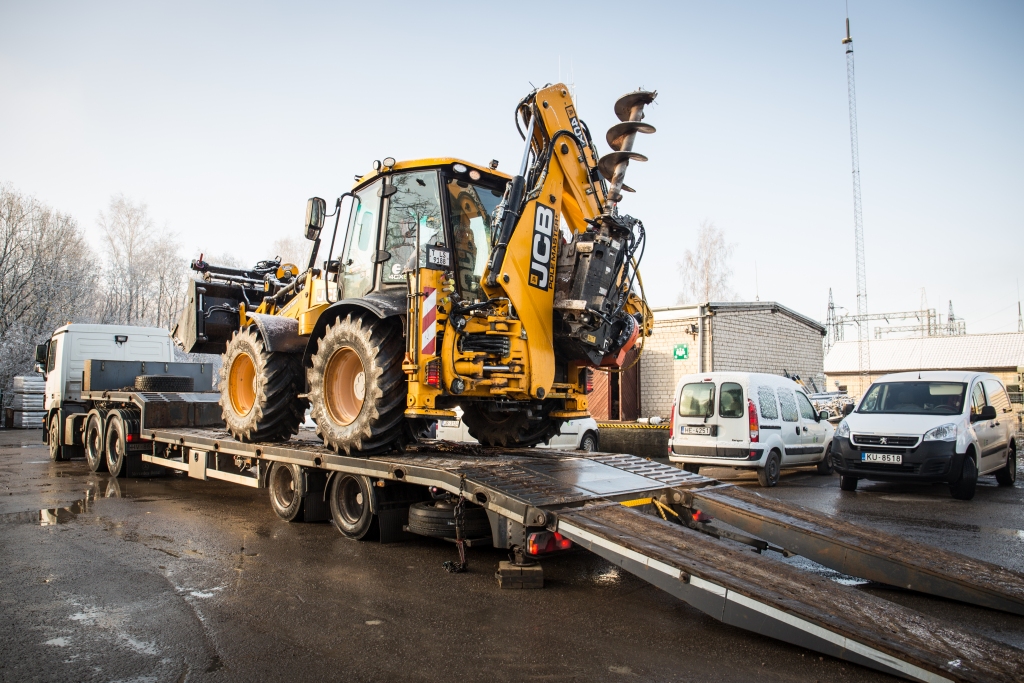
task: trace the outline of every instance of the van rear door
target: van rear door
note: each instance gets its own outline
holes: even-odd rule
[[[733,381],[723,381],[718,384],[717,413],[716,421],[717,427],[717,456],[722,457],[747,457],[749,453],[749,447],[748,442],[750,437],[746,398],[744,388],[740,383]]]
[[[711,378],[700,379],[694,378],[694,381],[684,383],[677,398],[676,431],[672,438],[673,452],[679,455],[694,455],[712,457],[717,455],[716,445],[718,436],[718,422],[715,416],[715,411],[717,396],[717,386]]]

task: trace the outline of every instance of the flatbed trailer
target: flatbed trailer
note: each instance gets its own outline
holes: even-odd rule
[[[147,464],[180,470],[197,479],[217,479],[264,489],[273,463],[295,464],[322,484],[307,493],[308,519],[323,519],[325,482],[338,475],[365,477],[373,493],[369,506],[378,519],[382,542],[401,539],[410,500],[400,492],[420,488],[444,491],[487,509],[492,537],[478,540],[504,549],[523,545],[529,532],[554,531],[725,623],[915,681],[1017,681],[1024,670],[1023,651],[781,562],[763,551],[801,555],[842,573],[1024,615],[1024,575],[998,566],[866,528],[712,479],[631,455],[577,453],[534,449],[511,450],[426,441],[402,453],[362,457],[334,453],[309,434],[281,443],[240,443],[218,427],[196,425],[209,417],[213,396],[125,392],[94,392],[93,400],[132,407],[139,412],[139,438],[149,446],[136,456]],[[740,532],[708,523],[711,515]]]

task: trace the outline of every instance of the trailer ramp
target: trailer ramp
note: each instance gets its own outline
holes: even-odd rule
[[[807,573],[743,547],[614,503],[592,503],[576,509],[557,511],[557,530],[577,543],[725,623],[901,677],[928,682],[957,681],[1019,682],[1024,666],[1024,652],[849,587]]]

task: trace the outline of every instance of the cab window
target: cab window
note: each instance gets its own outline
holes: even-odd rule
[[[447,181],[448,198],[451,209],[451,225],[458,284],[461,295],[468,303],[484,300],[485,295],[480,286],[492,242],[499,227],[493,223],[494,213],[502,197],[502,190],[494,189],[458,178],[452,178]]]
[[[397,191],[388,198],[388,214],[384,248],[391,256],[383,264],[382,281],[387,284],[402,283],[405,279],[405,272],[425,265],[426,245],[444,245],[437,171],[429,171],[398,174],[391,177],[390,183]],[[416,256],[418,243],[420,247],[420,256]]]
[[[711,382],[703,382],[701,383],[689,383],[683,386],[679,401],[679,415],[683,417],[705,417],[713,415],[714,410],[715,384]]]
[[[973,387],[971,395],[971,415],[979,415],[986,404],[985,396],[982,385],[982,382],[978,381]]]
[[[745,414],[742,388],[738,383],[726,382],[722,384],[719,405],[719,416],[725,418],[742,418]]]
[[[796,422],[799,418],[793,391],[786,389],[779,389],[778,394],[781,411],[782,419],[788,422]]]
[[[808,420],[815,420],[815,411],[813,406],[807,396],[797,390],[796,395],[799,410],[802,418]]]
[[[47,358],[46,369],[47,374],[53,371],[55,367],[58,346],[60,345],[60,339],[58,338],[52,340],[49,345]]]
[[[778,411],[775,393],[773,388],[761,385],[758,389],[758,401],[760,414],[761,418],[769,420],[777,420],[779,416]]]
[[[983,381],[989,404],[993,406],[999,414],[1012,411],[1009,399],[1001,383],[996,380],[987,379]]]
[[[346,239],[347,243],[342,261],[342,298],[355,298],[363,296],[372,289],[374,271],[373,254],[376,248],[376,239],[380,202],[379,192],[382,182],[379,180],[356,192]]]

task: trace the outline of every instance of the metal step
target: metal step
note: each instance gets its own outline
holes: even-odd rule
[[[557,511],[557,530],[571,540],[672,594],[722,622],[904,678],[929,682],[952,681],[1016,682],[1024,668],[1024,652],[849,587],[843,586],[750,551],[747,547],[710,536],[614,503],[594,503],[575,509]]]

